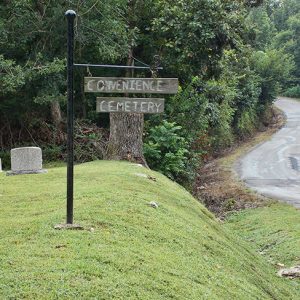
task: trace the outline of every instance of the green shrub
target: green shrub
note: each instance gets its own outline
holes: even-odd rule
[[[9,170],[11,166],[10,153],[9,151],[0,151],[0,156],[2,163],[2,168],[6,170]]]
[[[280,91],[281,87],[285,85],[287,80],[290,78],[290,74],[294,67],[293,57],[291,55],[283,53],[283,50],[266,50],[265,52],[261,51],[257,51],[253,53],[251,60],[252,67],[255,71],[261,78],[261,86],[260,103],[265,106],[267,106],[272,103],[276,98]]]
[[[182,131],[185,137],[187,136],[190,138],[196,138],[199,134],[207,132],[208,127],[208,116],[207,112],[208,100],[204,93],[205,86],[205,82],[200,78],[196,76],[192,80],[188,85],[181,89],[175,96],[170,98],[166,105],[166,110],[167,116],[169,121],[174,122],[182,127]]]
[[[299,85],[292,87],[287,90],[284,94],[284,96],[295,98],[300,98],[300,85]]]
[[[252,135],[254,133],[256,126],[258,122],[258,118],[256,114],[256,111],[249,109],[250,110],[245,110],[240,116],[237,121],[236,127],[236,131],[238,135],[238,137],[242,139]]]
[[[176,124],[163,121],[164,122],[160,125],[150,129],[150,134],[146,137],[144,145],[144,154],[148,164],[150,168],[161,172],[167,176],[172,179],[177,179],[182,176],[185,176],[188,151],[188,143],[184,137],[180,136],[179,131],[183,128],[180,126],[176,126]]]
[[[65,151],[64,148],[66,147],[55,145],[51,145],[43,148],[42,153],[43,151],[43,160],[46,162],[51,162],[61,160],[63,160],[65,155],[64,156]]]

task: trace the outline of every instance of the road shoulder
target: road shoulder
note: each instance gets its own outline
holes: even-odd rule
[[[194,187],[194,196],[207,206],[206,207],[220,218],[224,219],[228,213],[245,209],[265,206],[276,201],[265,197],[264,197],[249,189],[238,177],[239,159],[254,148],[271,138],[273,134],[279,130],[285,124],[285,116],[280,110],[274,107],[272,119],[268,127],[263,131],[259,131],[252,137],[245,141],[241,141],[234,148],[230,149],[220,157],[212,160],[199,169],[196,181]]]

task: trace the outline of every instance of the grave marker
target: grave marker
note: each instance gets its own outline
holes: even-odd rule
[[[42,169],[42,152],[41,148],[37,147],[24,147],[20,148],[16,148],[11,150],[11,171],[7,172],[7,175],[13,175],[32,174],[47,173],[47,170]]]

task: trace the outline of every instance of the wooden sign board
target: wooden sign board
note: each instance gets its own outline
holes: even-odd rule
[[[97,112],[115,112],[136,113],[140,113],[149,114],[160,113],[164,112],[164,98],[141,98],[109,97],[98,97],[97,100],[97,109],[96,107]]]
[[[86,92],[111,93],[116,93],[155,94],[176,94],[178,91],[178,78],[131,78],[109,77],[85,77],[84,79],[85,83],[84,90]]]

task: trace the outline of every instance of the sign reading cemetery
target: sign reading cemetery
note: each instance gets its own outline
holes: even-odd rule
[[[144,113],[148,114],[161,113],[164,111],[164,98],[129,98],[123,97],[119,98],[101,97],[97,97],[97,112],[115,112],[138,113]]]
[[[178,91],[178,78],[140,78],[100,77],[84,77],[85,85],[85,92],[111,93],[130,93],[153,94],[176,94]]]

